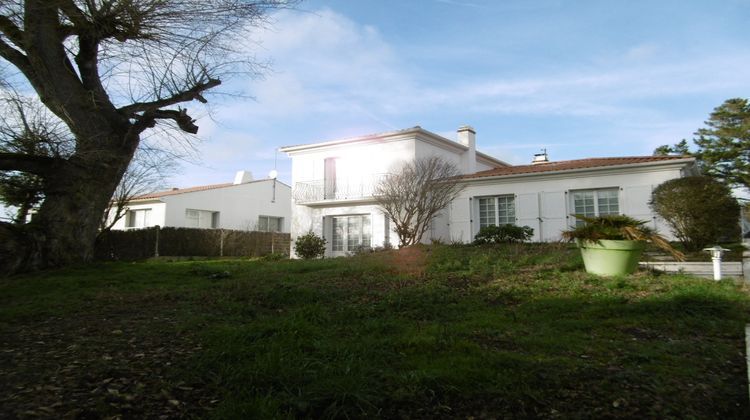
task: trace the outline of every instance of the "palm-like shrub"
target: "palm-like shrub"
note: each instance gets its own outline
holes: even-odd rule
[[[584,241],[597,242],[603,240],[631,240],[648,242],[669,253],[679,261],[684,261],[684,254],[672,247],[670,243],[653,229],[645,225],[647,221],[641,221],[625,215],[609,215],[593,217],[588,217],[577,215],[573,215],[578,219],[584,221],[585,223],[562,233],[563,238],[569,241]]]

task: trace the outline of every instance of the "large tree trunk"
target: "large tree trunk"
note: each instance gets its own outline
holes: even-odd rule
[[[0,275],[90,262],[94,255],[94,246],[102,216],[134,152],[138,140],[119,134],[105,143],[124,145],[116,150],[83,151],[78,153],[56,171],[55,176],[46,180],[44,201],[30,223],[22,226],[3,224],[0,229]]]

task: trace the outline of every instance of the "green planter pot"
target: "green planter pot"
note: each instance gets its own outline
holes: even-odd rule
[[[645,242],[640,241],[622,240],[601,240],[597,241],[579,241],[578,246],[580,247],[585,267],[587,272],[603,276],[618,276],[627,275],[633,273],[637,267],[641,255],[645,247]]]

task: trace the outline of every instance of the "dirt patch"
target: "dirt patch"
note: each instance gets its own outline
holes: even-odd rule
[[[419,277],[423,275],[427,266],[427,254],[423,247],[419,246],[412,246],[390,251],[384,254],[389,265],[394,271],[400,274]]]
[[[0,330],[0,410],[4,416],[19,418],[33,417],[38,418],[174,418],[199,417],[219,401],[203,384],[181,382],[176,375],[192,355],[201,350],[201,346],[191,335],[180,331],[168,310],[141,309],[145,305],[139,305],[137,309],[101,311],[98,315],[81,313],[69,318],[51,318],[38,322],[31,322]]]

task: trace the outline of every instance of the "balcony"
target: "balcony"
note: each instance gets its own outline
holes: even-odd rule
[[[349,201],[372,200],[375,187],[387,174],[374,174],[372,175],[366,175],[333,179],[329,180],[319,180],[300,182],[295,183],[293,194],[294,199],[298,204],[324,203],[328,203],[336,201]]]

